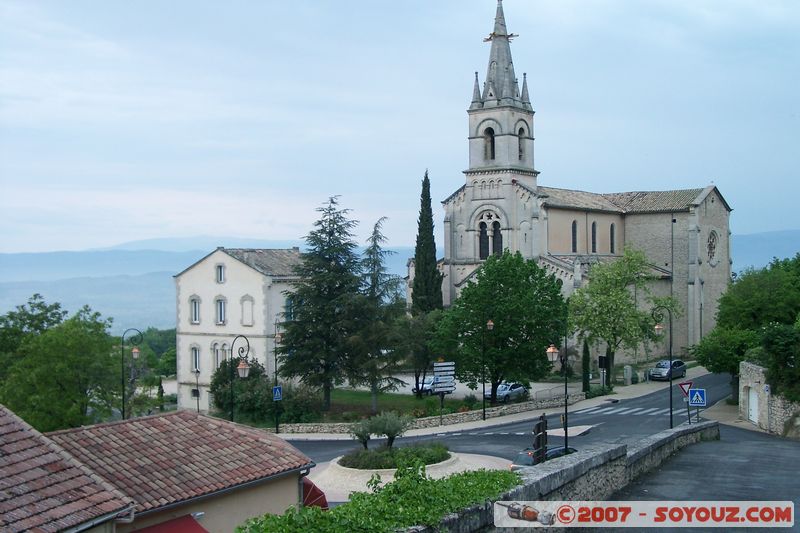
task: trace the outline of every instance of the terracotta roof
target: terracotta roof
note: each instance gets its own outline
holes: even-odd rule
[[[617,205],[627,213],[648,212],[666,212],[687,210],[694,201],[704,190],[703,188],[694,189],[655,191],[648,191],[613,193],[603,194],[607,199]]]
[[[101,522],[110,520],[132,508],[133,502],[92,472],[51,440],[34,429],[5,407],[0,404],[0,531],[59,531],[96,521]]]
[[[544,203],[545,205],[555,207],[587,209],[622,213],[624,210],[602,194],[573,190],[538,186],[538,194],[541,196],[547,196]]]
[[[301,263],[301,253],[299,248],[285,249],[250,249],[222,248],[223,251],[232,257],[244,263],[265,275],[274,276],[294,276],[296,267]]]
[[[262,480],[291,471],[315,466],[311,460],[281,438],[263,431],[188,411],[178,411],[170,413],[55,432],[48,436],[122,492],[133,498],[137,504],[137,514],[256,481]]]

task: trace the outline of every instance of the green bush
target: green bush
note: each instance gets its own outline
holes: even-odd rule
[[[364,450],[368,450],[368,442],[370,439],[372,430],[370,420],[363,420],[352,425],[350,430],[350,434],[353,439],[357,441],[363,446]]]
[[[372,433],[378,435],[385,435],[387,439],[387,447],[391,448],[395,439],[406,431],[412,422],[412,418],[404,415],[399,415],[394,412],[387,412],[374,416],[369,421],[369,427]]]
[[[639,377],[638,372],[634,372],[632,375],[631,380],[631,384],[638,384],[639,382]]]
[[[442,462],[450,457],[447,447],[440,443],[430,443],[393,448],[382,447],[374,450],[358,450],[344,456],[339,460],[339,464],[344,467],[369,470],[398,468],[401,464],[409,464],[417,459],[426,465]]]
[[[615,394],[610,387],[606,387],[596,386],[592,386],[586,394],[586,399],[597,397],[606,395]]]
[[[466,406],[471,410],[475,408],[475,407],[478,402],[478,398],[473,394],[468,394],[464,397],[463,401]]]
[[[418,462],[398,468],[394,481],[379,488],[380,477],[374,476],[369,484],[373,493],[353,493],[349,502],[325,512],[317,507],[290,508],[283,516],[267,515],[249,520],[236,529],[242,533],[293,533],[299,531],[311,531],[323,533],[334,533],[349,531],[369,533],[388,532],[417,525],[436,526],[446,515],[499,496],[519,483],[519,475],[508,471],[470,471],[435,480],[426,476],[424,466]]]

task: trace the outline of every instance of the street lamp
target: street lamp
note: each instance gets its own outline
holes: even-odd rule
[[[133,338],[135,342],[132,344],[140,344],[143,340],[143,336],[140,330],[133,328],[129,328],[123,332],[121,340],[121,379],[122,399],[121,414],[122,420],[125,420],[125,341],[125,337],[130,333],[135,333]],[[131,351],[132,359],[137,359],[139,355],[139,349],[135,345]]]
[[[673,408],[672,387],[673,371],[672,373],[673,355],[673,321],[672,312],[669,307],[662,305],[658,305],[652,309],[652,317],[656,323],[654,327],[655,334],[660,337],[663,333],[664,327],[662,323],[664,316],[664,312],[668,313],[669,323],[668,352],[669,364],[668,374],[669,378],[669,385],[668,389],[669,397],[669,413],[670,419],[669,428],[673,429]]]
[[[274,386],[277,387],[278,385],[277,363],[278,351],[278,346],[282,341],[282,334],[279,332],[277,332],[277,321],[276,323],[275,343],[274,350]],[[275,417],[275,430],[276,434],[279,433],[279,412],[280,402],[273,401],[274,405]]]
[[[240,362],[236,369],[240,378],[244,379],[248,377],[250,368],[246,360],[250,349],[249,341],[245,335],[237,335],[231,344],[230,352],[231,356],[229,363],[230,385],[230,421],[234,422],[234,372],[233,359],[234,347],[237,341],[241,338],[247,345],[239,347],[238,351]]]
[[[549,361],[554,364],[560,360],[560,361],[564,375],[564,422],[563,426],[564,432],[564,454],[568,454],[568,375],[567,368],[568,358],[566,340],[565,342],[563,355],[560,355],[559,349],[553,344],[548,347],[546,351]]]
[[[482,371],[481,375],[483,391],[482,414],[482,418],[485,422],[486,418],[486,396],[485,363],[486,350],[485,337],[485,330],[492,331],[493,330],[494,324],[491,319],[486,322],[486,328],[484,331],[482,328],[482,358],[481,362],[482,366]]]

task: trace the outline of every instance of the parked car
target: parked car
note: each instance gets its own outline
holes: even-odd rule
[[[498,386],[497,393],[497,401],[505,403],[512,400],[519,400],[527,397],[528,393],[527,389],[521,383],[502,383]],[[491,399],[491,393],[489,390],[485,395],[485,399]]]
[[[682,360],[673,360],[671,369],[669,360],[661,360],[656,363],[655,367],[649,370],[649,379],[654,380],[668,380],[686,376],[687,366]]]
[[[510,471],[517,471],[523,467],[535,465],[534,458],[534,448],[528,447],[521,451],[510,466]],[[557,458],[565,455],[565,446],[554,446],[552,447],[547,447],[545,454],[545,461]],[[577,452],[577,449],[570,447],[566,447],[566,454],[571,454]]]

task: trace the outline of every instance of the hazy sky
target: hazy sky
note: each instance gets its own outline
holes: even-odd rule
[[[267,239],[298,239],[309,231],[319,205],[334,194],[361,224],[357,238],[362,242],[377,218],[390,217],[384,228],[392,246],[414,244],[422,174],[429,168],[439,246],[443,213],[439,202],[463,184],[467,158],[467,110],[475,71],[484,79],[490,45],[481,40],[492,30],[496,0],[230,1],[0,0],[0,252],[76,250],[140,239],[208,234]],[[787,0],[505,0],[508,29],[520,35],[511,45],[517,75],[527,72],[535,115],[535,162],[541,185],[605,192],[701,187],[714,182],[734,209],[730,224],[734,234],[800,228],[800,1]]]

